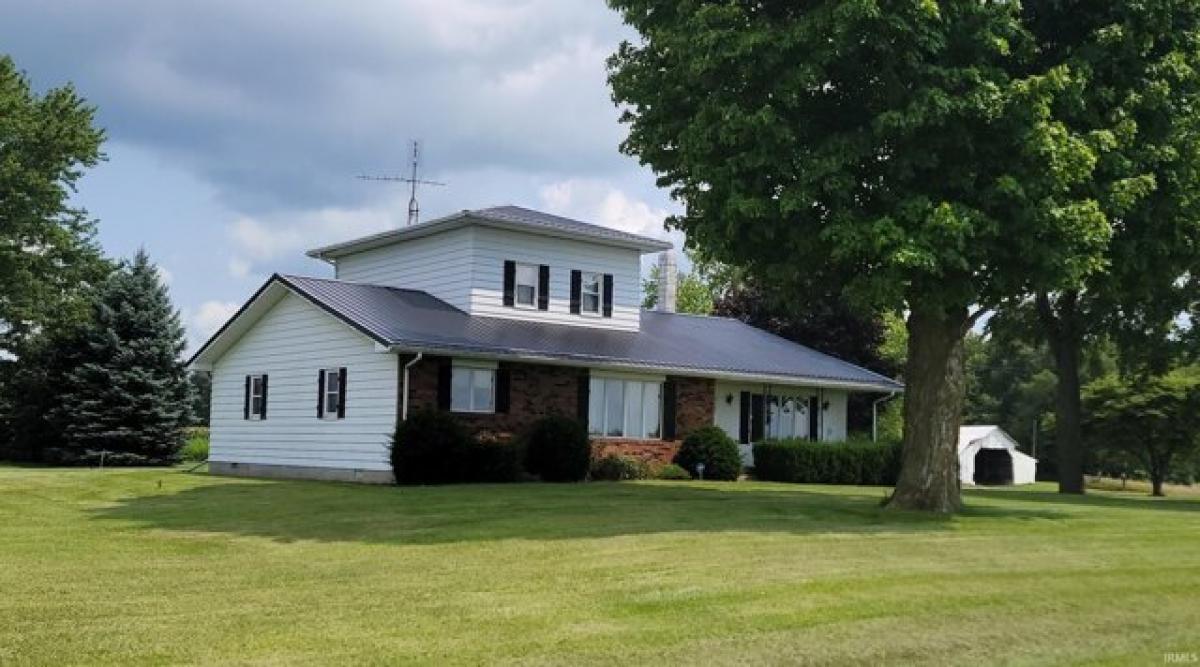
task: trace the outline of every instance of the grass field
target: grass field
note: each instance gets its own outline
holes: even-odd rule
[[[1165,653],[1200,654],[1200,500],[1099,492],[1084,498],[1060,498],[1048,487],[968,491],[966,514],[949,520],[887,513],[877,507],[883,490],[748,483],[645,483],[406,488],[216,478],[170,470],[51,470],[0,466],[0,664],[343,663],[706,663],[1163,664]]]

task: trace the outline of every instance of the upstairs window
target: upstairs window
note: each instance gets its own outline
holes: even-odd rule
[[[520,264],[511,260],[505,260],[503,271],[503,285],[502,298],[504,306],[547,311],[549,307],[550,277],[550,267],[546,265]]]
[[[532,308],[536,307],[538,292],[538,268],[532,265],[518,264],[516,268],[516,305],[519,307]]]
[[[600,313],[601,301],[601,294],[602,274],[596,273],[582,273],[581,280],[580,307],[582,313],[595,315]]]

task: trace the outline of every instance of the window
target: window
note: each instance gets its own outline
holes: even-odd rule
[[[341,410],[342,396],[342,375],[345,371],[339,368],[331,368],[324,371],[324,385],[322,393],[322,400],[324,401],[323,418],[328,419],[338,419],[345,413]]]
[[[581,312],[589,314],[599,314],[601,301],[601,274],[597,273],[583,273],[581,283],[580,304]]]
[[[515,279],[515,298],[517,307],[537,308],[538,294],[539,271],[537,266],[518,264],[516,268]]]
[[[267,406],[267,374],[246,376],[246,391],[244,413],[244,418],[250,420],[261,420],[266,418]]]
[[[467,412],[490,413],[495,411],[495,368],[478,367],[455,364],[452,370],[451,383],[451,410],[457,412]]]
[[[593,435],[608,437],[660,438],[662,393],[662,383],[657,381],[628,380],[617,378],[592,377],[589,386],[589,432]]]

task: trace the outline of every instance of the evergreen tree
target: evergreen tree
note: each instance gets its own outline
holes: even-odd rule
[[[61,434],[62,449],[56,453],[62,462],[93,462],[105,451],[111,464],[159,465],[176,462],[182,442],[182,430],[190,420],[190,389],[186,369],[181,357],[185,344],[184,330],[156,269],[143,250],[138,252],[132,262],[123,264],[99,289],[93,307],[93,318],[82,340],[81,361],[66,374],[58,406],[50,415]]]

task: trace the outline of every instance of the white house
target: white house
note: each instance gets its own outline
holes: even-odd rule
[[[669,243],[518,207],[506,206],[463,212],[432,221],[314,250],[308,254],[332,264],[334,278],[273,275],[195,355],[191,365],[213,373],[210,469],[216,473],[377,481],[390,480],[388,443],[397,423],[415,409],[451,410],[472,429],[507,437],[547,413],[571,415],[586,423],[597,448],[666,460],[689,430],[716,423],[742,444],[748,460],[749,443],[767,437],[801,437],[830,441],[845,439],[848,392],[898,392],[897,382],[728,318],[674,314],[674,271],[666,271],[656,311],[641,310],[641,256],[671,251]]]
[[[961,426],[958,445],[960,464],[960,479],[963,485],[989,485],[1026,484],[1036,482],[1036,459],[1017,450],[1017,442],[1002,429],[994,425]]]

